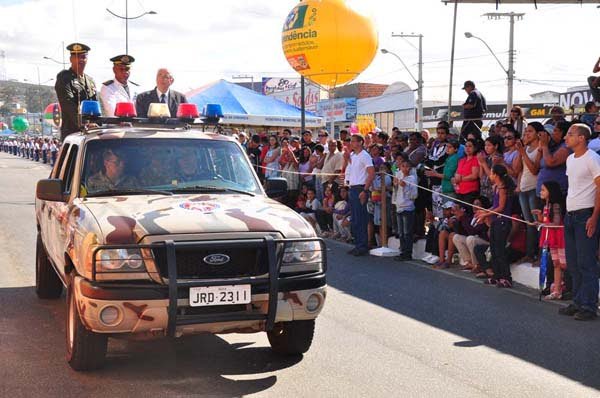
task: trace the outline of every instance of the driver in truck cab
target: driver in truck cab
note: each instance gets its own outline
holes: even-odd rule
[[[125,188],[126,189],[136,188],[139,184],[136,178],[128,175],[125,172],[126,164],[123,156],[119,153],[110,149],[106,149],[103,153],[102,157],[103,161],[103,166],[100,171],[90,177],[87,182],[87,192],[95,192]]]

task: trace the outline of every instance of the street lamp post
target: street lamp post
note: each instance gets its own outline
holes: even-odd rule
[[[418,118],[417,127],[420,132],[423,127],[423,91],[422,68],[422,53],[421,49],[422,39],[422,35],[415,35],[415,37],[419,37],[419,66],[418,79],[414,76],[402,59],[396,54],[386,49],[381,49],[382,54],[389,54],[397,58],[409,74],[412,79],[416,82],[417,86],[417,91],[418,95],[417,102],[417,108]]]
[[[66,63],[63,58],[63,62],[58,61],[52,57],[44,56],[43,59],[52,61],[53,62],[57,64],[62,64],[64,70],[65,68],[66,70]]]
[[[500,19],[503,17],[507,17],[510,19],[509,48],[508,69],[505,68],[494,52],[485,41],[469,32],[465,32],[465,38],[475,38],[481,41],[485,45],[501,67],[507,76],[507,111],[510,111],[513,105],[514,68],[514,25],[515,19],[519,20],[523,18],[524,13],[517,13],[512,12],[508,13],[493,13],[483,14],[490,19]]]
[[[125,0],[125,16],[122,16],[115,13],[106,7],[106,11],[108,12],[115,17],[126,20],[125,21],[125,31],[126,49],[126,53],[128,56],[128,21],[131,20],[140,18],[146,15],[153,15],[157,14],[155,11],[151,11],[145,12],[137,16],[133,17],[129,17],[128,14],[128,0]]]

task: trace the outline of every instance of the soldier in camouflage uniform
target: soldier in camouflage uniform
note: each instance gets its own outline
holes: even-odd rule
[[[136,178],[125,174],[125,162],[123,157],[109,149],[103,153],[103,169],[89,178],[87,182],[87,191],[91,193],[108,190],[119,189],[132,189],[138,187],[139,184]]]
[[[97,100],[96,86],[92,78],[83,73],[87,62],[87,54],[90,49],[87,45],[79,43],[73,43],[66,47],[70,52],[70,60],[71,66],[69,69],[61,71],[56,78],[55,90],[61,107],[62,116],[61,141],[68,135],[81,130],[81,122],[79,112],[79,106],[82,100]]]

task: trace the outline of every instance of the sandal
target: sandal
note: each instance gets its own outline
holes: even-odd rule
[[[561,300],[562,298],[562,294],[558,292],[553,292],[543,298],[545,299],[543,300]]]
[[[480,272],[478,273],[477,273],[475,277],[479,279],[484,279],[489,278],[488,274],[487,274],[484,272]]]
[[[501,279],[497,281],[497,283],[496,287],[499,288],[512,288],[512,283],[507,279]]]
[[[497,284],[497,280],[495,278],[491,277],[488,277],[484,282],[485,285],[495,285]]]
[[[442,262],[433,266],[434,269],[446,269],[450,268],[450,266],[448,262]]]

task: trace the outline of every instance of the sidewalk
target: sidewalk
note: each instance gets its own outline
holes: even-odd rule
[[[514,283],[515,282],[532,289],[539,290],[539,267],[534,267],[529,263],[522,263],[520,264],[515,264],[511,265],[511,272]],[[425,240],[423,238],[414,244],[413,250],[413,259],[420,259],[424,256],[425,250]],[[393,237],[388,239],[388,247],[395,249],[399,249],[399,240]]]

